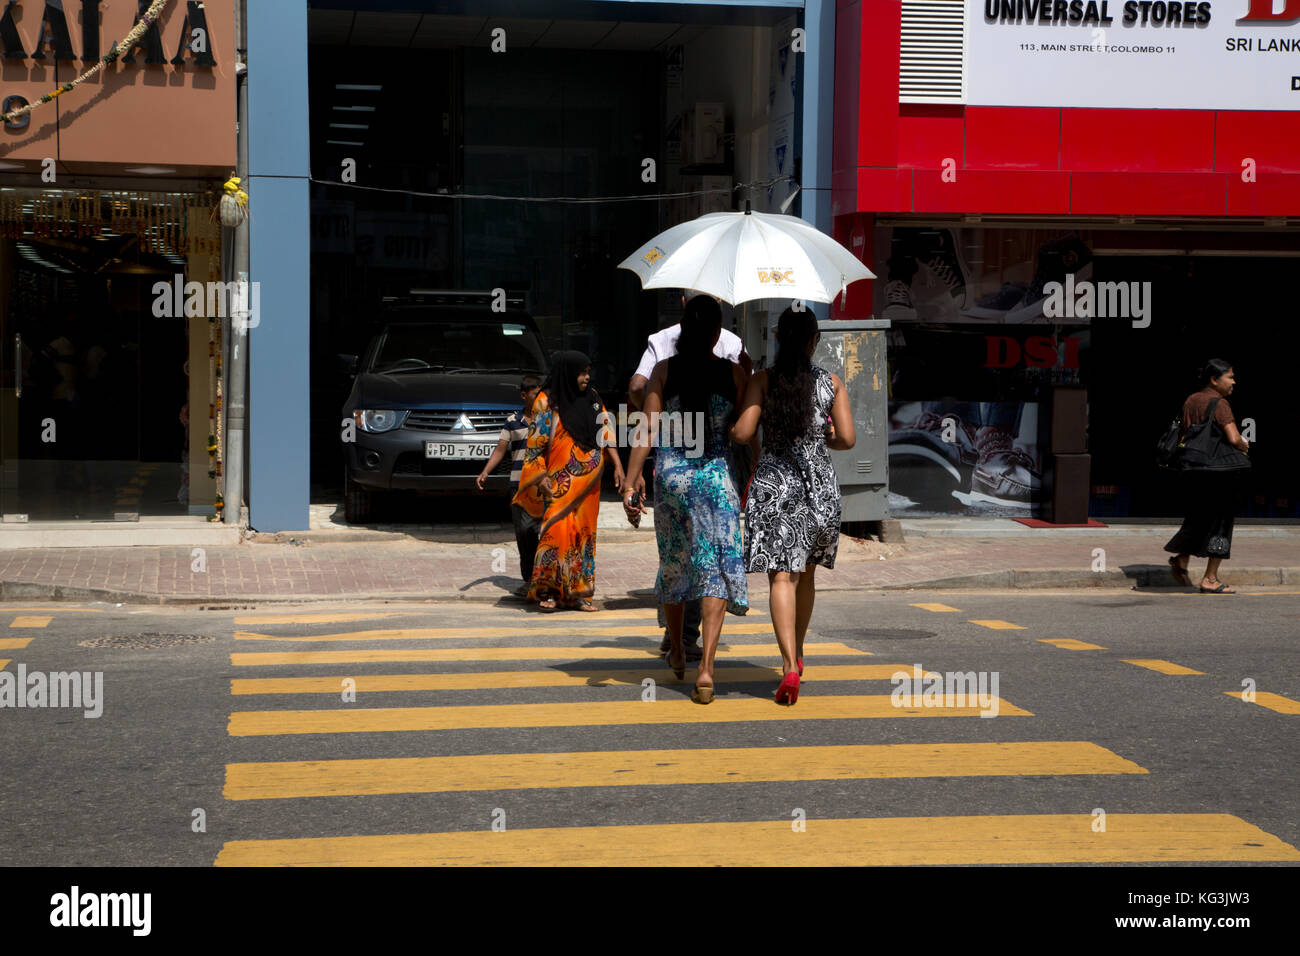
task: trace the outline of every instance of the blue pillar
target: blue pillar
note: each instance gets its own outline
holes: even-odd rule
[[[806,49],[802,62],[803,72],[802,92],[801,209],[803,218],[828,235],[833,234],[831,207],[835,32],[836,0],[806,0],[804,7],[804,22]],[[829,305],[813,304],[813,310],[819,320],[829,318]]]
[[[802,164],[802,203],[803,217],[826,234],[832,233],[831,197],[835,34],[835,0],[806,0],[804,14],[807,49],[804,57]]]
[[[250,525],[260,532],[309,529],[310,456],[309,419],[309,294],[310,230],[307,19],[307,0],[256,1],[247,3],[249,167],[251,280],[259,285],[260,301],[258,324],[249,331],[248,449]]]

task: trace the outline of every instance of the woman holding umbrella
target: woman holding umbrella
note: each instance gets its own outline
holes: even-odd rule
[[[590,360],[581,352],[561,351],[553,357],[550,371],[534,403],[519,488],[512,502],[539,520],[539,540],[528,597],[546,611],[561,607],[594,612],[595,543],[602,473],[606,455],[614,469],[615,485],[622,486],[624,473],[616,448],[616,436],[607,423],[605,408],[590,381]]]
[[[783,678],[775,696],[778,703],[796,703],[803,668],[802,649],[815,600],[815,566],[834,567],[841,514],[841,495],[828,448],[850,450],[857,440],[850,405],[843,383],[836,375],[810,363],[820,335],[813,312],[788,309],[779,318],[777,333],[778,350],[773,367],[757,372],[749,383],[732,438],[739,442],[750,441],[761,421],[764,445],[749,489],[746,510],[746,571],[768,573],[772,621],[783,660]]]

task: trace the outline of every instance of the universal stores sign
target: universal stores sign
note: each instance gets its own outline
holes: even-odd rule
[[[1266,0],[966,0],[965,102],[969,105],[1170,109],[1300,110],[1300,0]]]

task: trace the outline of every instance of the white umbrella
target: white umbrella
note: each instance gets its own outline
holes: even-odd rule
[[[747,211],[712,213],[669,228],[635,251],[618,266],[633,271],[641,278],[643,288],[687,288],[711,294],[733,305],[764,298],[786,298],[829,303],[836,294],[845,295],[848,283],[876,277],[851,252],[804,220],[795,216]]]

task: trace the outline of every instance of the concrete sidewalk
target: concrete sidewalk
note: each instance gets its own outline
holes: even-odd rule
[[[511,529],[503,525],[475,527],[457,536],[426,528],[324,528],[307,532],[249,536],[236,544],[202,542],[111,547],[25,548],[0,552],[0,598],[161,603],[237,603],[255,601],[401,599],[507,601],[519,583],[517,555]],[[973,588],[1174,587],[1162,548],[1176,529],[1171,525],[1129,525],[1111,529],[1032,530],[1006,519],[903,521],[904,545],[842,537],[836,568],[818,571],[818,589],[845,590]],[[657,562],[656,538],[647,521],[638,532],[621,525],[603,513],[597,540],[597,600],[611,605],[652,604]],[[1233,558],[1224,564],[1221,577],[1232,585],[1300,585],[1300,527],[1244,526],[1236,529]],[[749,586],[756,597],[766,597],[766,576],[752,574]],[[1205,562],[1192,559],[1193,581]]]

